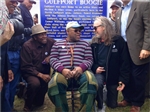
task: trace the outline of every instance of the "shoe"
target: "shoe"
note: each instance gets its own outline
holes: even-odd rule
[[[23,110],[25,112],[31,112],[31,109],[27,108],[29,107],[24,107]]]
[[[97,112],[105,112],[105,110],[101,109],[97,109]]]
[[[130,112],[140,112],[140,107],[136,106],[132,106],[130,110]]]
[[[17,112],[17,110],[13,108],[11,112]]]
[[[129,106],[131,104],[125,100],[120,101],[122,102],[118,102],[118,107],[122,107]]]

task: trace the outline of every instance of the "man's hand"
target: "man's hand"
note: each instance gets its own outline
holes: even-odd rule
[[[0,42],[0,46],[4,44],[5,43],[10,40],[14,33],[14,28],[12,24],[8,21],[4,31],[2,35],[1,34]]]
[[[83,73],[83,72],[81,67],[75,67],[72,71],[74,77],[77,78]]]
[[[14,79],[14,75],[12,71],[13,70],[8,70],[8,82],[10,82]]]
[[[63,69],[62,71],[62,75],[67,79],[69,79],[73,77],[73,74],[71,70],[67,69]]]
[[[119,81],[119,86],[117,88],[118,91],[122,91],[124,89],[125,85],[124,83],[120,82]]]
[[[0,77],[0,93],[2,91],[3,85],[3,80],[1,76]]]
[[[45,64],[49,64],[50,62],[50,56],[49,56],[45,58],[42,63]]]
[[[47,74],[38,73],[40,74],[36,75],[42,79],[47,83],[50,81],[51,77]]]
[[[104,68],[105,67],[98,67],[96,70],[96,74],[99,74],[105,71]]]
[[[144,59],[150,56],[150,51],[145,50],[141,50],[139,58],[142,59]]]

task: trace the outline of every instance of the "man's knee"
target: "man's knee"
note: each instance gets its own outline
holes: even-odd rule
[[[27,85],[29,88],[36,89],[40,88],[41,84],[39,79],[36,77],[29,77],[27,81]]]
[[[98,86],[97,81],[95,77],[91,72],[87,71],[83,73],[79,78],[79,79],[80,84],[79,91],[83,93],[87,93],[96,94],[97,92]]]
[[[51,96],[57,95],[61,93],[62,95],[62,93],[66,93],[66,89],[68,85],[67,82],[67,81],[63,75],[57,72],[56,72],[52,78],[48,85],[48,95]]]

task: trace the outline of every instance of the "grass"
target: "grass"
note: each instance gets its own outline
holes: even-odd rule
[[[47,95],[46,93],[44,105],[42,107],[36,108],[35,107],[34,112],[55,112],[54,109],[55,111],[55,107],[50,100]],[[18,99],[16,96],[15,98],[14,107],[18,112],[22,112],[23,107],[24,105],[24,100],[22,99]],[[106,108],[106,112],[129,112],[130,110],[130,106],[126,106],[128,107],[119,107],[114,109]],[[150,99],[146,99],[144,104],[141,109],[141,112],[150,112]],[[118,101],[121,101],[122,97],[122,96],[119,92]],[[70,107],[70,104],[69,105]]]

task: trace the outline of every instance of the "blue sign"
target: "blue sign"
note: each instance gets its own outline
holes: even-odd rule
[[[84,30],[82,31],[81,38],[84,39],[91,39],[94,34],[93,33],[93,22],[96,16],[107,16],[107,0],[42,0],[40,1],[41,19],[41,23],[48,32],[48,37],[51,37],[55,39],[59,39],[66,38],[66,24],[70,21],[76,21],[82,25],[84,26]]]

